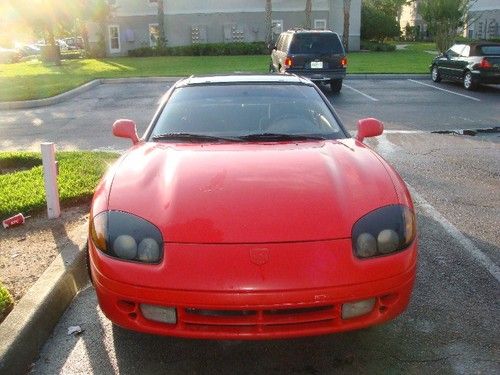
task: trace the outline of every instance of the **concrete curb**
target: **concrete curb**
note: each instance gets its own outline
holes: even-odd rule
[[[49,98],[33,100],[8,102],[0,102],[0,110],[27,109],[42,107],[61,103],[93,88],[102,84],[138,83],[170,82],[178,81],[182,77],[135,77],[131,78],[121,78],[99,79],[93,80],[67,92]]]
[[[93,80],[67,92],[49,98],[34,100],[7,102],[0,102],[0,110],[30,109],[57,104],[69,99],[102,84],[140,83],[173,82],[185,77],[133,77],[131,78],[120,78],[98,79]],[[348,74],[346,80],[366,80],[371,79],[382,80],[405,79],[425,79],[429,78],[429,74]]]
[[[86,243],[77,246],[73,244],[65,246],[60,253],[37,281],[22,298],[0,326],[0,374],[23,374],[27,372],[30,365],[38,354],[40,349],[52,332],[59,319],[80,289],[89,282],[86,267]],[[86,226],[82,226],[81,230],[82,236],[86,235]]]

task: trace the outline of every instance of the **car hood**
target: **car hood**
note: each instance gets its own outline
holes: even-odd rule
[[[381,206],[398,203],[398,197],[384,162],[370,149],[351,138],[339,141],[253,144],[183,144],[145,143],[134,146],[122,159],[116,170],[109,194],[108,208],[132,213],[152,222],[160,229],[166,242],[189,243],[256,243],[310,241],[349,238],[353,224],[365,214]]]

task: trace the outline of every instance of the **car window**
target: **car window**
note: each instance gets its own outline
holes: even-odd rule
[[[282,51],[287,52],[288,52],[289,47],[291,39],[292,39],[292,35],[291,34],[287,34],[284,40]]]
[[[236,137],[251,134],[274,133],[297,135],[319,135],[328,138],[344,138],[344,134],[333,114],[314,87],[300,84],[277,84],[273,82],[269,84],[238,84],[200,85],[177,88],[172,94],[154,126],[151,137],[167,133],[189,133],[213,136],[227,136]]]
[[[334,34],[322,34],[318,33],[316,34],[296,34],[290,46],[290,53],[295,54],[340,54],[344,53],[342,45],[338,37]]]
[[[470,46],[466,45],[465,46],[463,50],[462,49],[461,56],[464,57],[469,57],[470,53]]]
[[[484,45],[480,47],[481,55],[487,55],[485,56],[492,55],[500,55],[500,45]]]
[[[465,46],[466,45],[460,44],[454,44],[448,51],[448,55],[451,57],[456,57],[460,55],[461,55],[462,52]]]
[[[277,50],[281,50],[282,48],[282,47],[284,36],[282,33],[278,38],[276,45]]]

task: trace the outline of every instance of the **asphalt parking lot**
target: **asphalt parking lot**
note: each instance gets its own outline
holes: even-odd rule
[[[399,373],[487,374],[500,373],[500,324],[498,318],[500,310],[500,179],[500,147],[498,133],[478,137],[432,134],[436,130],[473,129],[500,126],[500,87],[487,86],[476,92],[467,92],[456,84],[435,84],[428,80],[348,80],[340,95],[325,92],[350,130],[354,130],[357,118],[376,117],[384,122],[388,131],[383,136],[366,141],[394,165],[411,188],[418,212],[420,255],[416,286],[408,311],[392,322],[366,330],[314,338],[257,342],[184,340],[138,334],[113,327],[100,311],[92,287],[87,287],[76,298],[61,320],[43,349],[32,370],[33,374],[117,373],[124,374],[147,373],[287,374],[360,373],[374,374]],[[38,143],[45,140],[54,140],[60,149],[125,149],[129,142],[111,137],[111,124],[116,118],[127,117],[136,121],[141,129],[145,129],[159,98],[168,85],[164,83],[103,85],[61,104],[38,109],[0,112],[1,135],[0,150],[38,148]],[[79,336],[67,336],[67,327],[80,324],[85,331]]]
[[[129,118],[137,122],[139,135],[145,130],[156,109],[158,101],[172,84],[167,82],[152,82],[154,83],[103,84],[73,98],[53,106],[22,110],[8,110],[0,111],[0,121],[2,132],[0,138],[0,150],[39,150],[39,144],[46,141],[55,142],[58,150],[67,149],[126,149],[129,145],[128,141],[113,137],[111,133],[111,125],[117,118]],[[430,80],[411,80],[407,79],[389,80],[353,80],[347,80],[345,86],[339,95],[332,95],[326,88],[324,91],[334,105],[348,129],[355,130],[357,120],[364,117],[376,117],[384,122],[386,129],[393,130],[442,130],[489,127],[500,124],[500,85],[482,87],[478,92],[467,92],[457,84],[449,83],[434,84]]]

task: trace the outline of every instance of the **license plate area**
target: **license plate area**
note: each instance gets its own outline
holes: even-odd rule
[[[312,61],[311,64],[311,69],[323,69],[323,62],[321,61]]]

